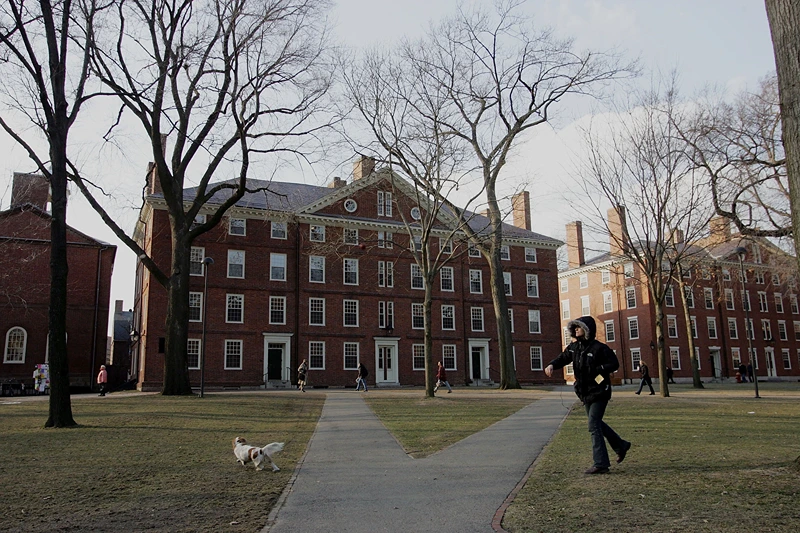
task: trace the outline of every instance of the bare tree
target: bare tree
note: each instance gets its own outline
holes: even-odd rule
[[[66,339],[67,265],[67,187],[70,162],[68,155],[69,135],[84,105],[94,95],[87,88],[89,59],[85,51],[99,13],[105,7],[93,1],[31,2],[20,0],[7,2],[0,9],[0,70],[5,78],[0,95],[7,105],[0,116],[0,126],[25,150],[37,169],[50,183],[52,211],[50,243],[50,302],[48,319],[51,389],[46,427],[75,427],[71,407]],[[18,122],[20,118],[33,127],[27,127]],[[46,148],[39,148],[43,138]]]
[[[75,175],[75,181],[94,209],[167,291],[166,335],[163,395],[190,394],[186,351],[188,328],[188,302],[191,243],[218,224],[227,210],[246,193],[249,167],[279,153],[303,159],[312,153],[312,143],[327,124],[320,112],[332,78],[326,66],[327,34],[323,12],[328,3],[312,0],[242,0],[166,1],[116,0],[114,12],[109,15],[91,45],[93,65],[92,74],[120,100],[119,115],[132,114],[148,136],[154,162],[149,185],[162,192],[169,214],[172,254],[168,270],[155,263],[103,208],[91,183]],[[169,153],[165,152],[165,137],[175,140]],[[205,223],[194,224],[202,209],[206,216]],[[232,179],[219,181],[221,175]]]

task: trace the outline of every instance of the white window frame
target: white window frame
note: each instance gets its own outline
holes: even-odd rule
[[[735,310],[735,300],[734,293],[733,289],[725,288],[724,291],[726,310]]]
[[[326,258],[323,256],[319,256],[313,255],[309,257],[309,283],[325,283],[326,279]],[[314,272],[321,272],[321,279],[314,279]],[[315,262],[318,265],[314,265]]]
[[[511,260],[510,247],[507,245],[501,245],[500,252],[500,256],[501,260],[509,261]]]
[[[269,324],[274,325],[285,325],[287,318],[287,309],[286,304],[287,300],[285,296],[270,296],[269,303]],[[277,313],[280,313],[280,318],[276,320]]]
[[[611,291],[605,291],[602,293],[603,301],[603,308],[605,313],[609,312],[613,312],[613,299]]]
[[[581,274],[579,277],[579,288],[581,289],[588,288],[588,274]]]
[[[563,278],[565,279],[560,280],[560,292],[563,293],[567,293],[569,290],[569,281],[567,278]]]
[[[633,348],[630,350],[631,358],[631,367],[633,372],[639,371],[640,367],[641,359],[641,348]]]
[[[784,313],[784,309],[782,297],[782,293],[778,292],[774,294],[774,299],[775,303],[776,313],[780,313],[782,314]]]
[[[412,302],[411,307],[411,317],[412,329],[417,330],[424,329],[424,304],[420,303]]]
[[[625,287],[626,303],[626,309],[635,309],[637,306],[636,296],[636,292],[635,287],[631,286]],[[632,301],[633,305],[630,305]]]
[[[738,327],[737,323],[736,318],[730,316],[727,320],[728,323],[729,337],[732,340],[738,340]]]
[[[204,262],[205,256],[205,247],[200,247],[192,246],[190,250],[190,276],[197,276],[201,277],[204,276],[206,266]]]
[[[309,227],[309,242],[315,242],[322,243],[326,242],[326,226],[322,225],[315,224],[311,224]]]
[[[288,261],[287,254],[275,253],[270,253],[270,281],[287,281]],[[282,272],[282,277],[279,276]]]
[[[454,267],[442,267],[440,270],[440,287],[441,291],[446,292],[454,292]],[[445,281],[449,281],[449,288],[447,287]]]
[[[442,362],[445,369],[449,371],[457,371],[457,359],[456,344],[444,344],[442,347]]]
[[[719,335],[718,329],[717,328],[716,317],[707,317],[707,331],[709,339],[717,339]]]
[[[344,370],[357,370],[360,359],[360,342],[343,342],[343,360],[342,362]],[[352,360],[348,365],[348,359]]]
[[[439,240],[439,245],[440,249],[443,254],[448,254],[448,255],[452,254],[452,242],[448,239],[440,237]]]
[[[270,235],[272,239],[281,240],[287,240],[288,236],[288,226],[286,222],[275,221],[271,221],[270,226]]]
[[[418,264],[412,262],[410,266],[411,276],[411,289],[420,290],[425,290],[425,282],[422,271]]]
[[[713,310],[715,308],[714,303],[714,299],[713,288],[708,287],[704,287],[703,289],[704,301],[705,309]]]
[[[616,337],[614,320],[609,320],[604,322],[605,339],[606,343],[614,342],[616,341]]]
[[[195,322],[199,323],[202,322],[203,314],[203,292],[199,292],[189,291],[189,322]],[[198,309],[198,317],[195,319],[192,318],[192,309]],[[193,305],[193,303],[197,304],[199,305]]]
[[[510,296],[512,296],[512,285],[511,272],[503,272],[503,276],[504,284],[505,295]]]
[[[359,285],[359,260],[356,258],[343,258],[343,284],[346,285],[355,286]],[[355,278],[348,281],[348,274]]]
[[[526,274],[526,292],[528,298],[539,298],[539,279],[537,274]]]
[[[777,323],[778,335],[778,339],[782,341],[788,341],[788,333],[785,320],[778,320]]]
[[[674,293],[674,289],[672,285],[669,285],[665,290],[665,296],[664,300],[667,307],[675,307]]]
[[[531,371],[539,371],[543,370],[543,361],[542,346],[530,346],[530,355]]]
[[[309,318],[308,316],[309,326],[318,327],[324,327],[326,324],[326,299],[317,297],[309,297]],[[321,313],[321,321],[316,322],[312,320],[312,315]],[[316,305],[319,309],[314,310]]]
[[[226,294],[226,304],[225,323],[244,323],[244,294],[232,294],[228,293],[230,294]],[[231,312],[236,310],[235,306],[232,307],[232,303],[236,303],[237,299],[240,305],[240,310],[241,320],[230,320],[230,316]]]
[[[530,247],[525,247],[525,263],[537,263],[538,261],[537,253],[536,248]]]
[[[360,309],[359,300],[349,299],[343,299],[342,313],[343,327],[359,327],[360,321]],[[348,324],[348,316],[352,321]],[[353,318],[355,319],[355,323],[352,323]]]
[[[412,344],[412,369],[416,371],[420,371],[425,369],[425,355],[424,344]]]
[[[540,310],[528,310],[528,316],[529,334],[542,334],[541,319]]]
[[[225,339],[224,343],[224,370],[242,370],[243,364],[243,340],[237,339]],[[229,365],[229,357],[238,355],[238,366]],[[231,353],[231,348],[238,347],[237,349],[238,353]]]
[[[590,298],[587,294],[581,297],[581,316],[587,316],[591,314],[590,302]]]
[[[667,315],[667,332],[669,338],[678,338],[678,334],[677,315]]]
[[[470,294],[483,294],[482,285],[482,270],[470,269],[469,274]]]
[[[24,364],[26,359],[27,351],[27,340],[28,334],[26,329],[20,326],[13,326],[8,329],[5,338],[5,345],[3,364]],[[16,346],[12,346],[12,334],[16,335],[21,335],[21,341],[14,339]]]
[[[676,346],[669,346],[669,352],[670,360],[673,370],[681,370],[680,352],[680,348]]]
[[[565,320],[570,319],[570,300],[568,299],[566,300],[561,300],[561,310],[562,320]]]
[[[343,228],[342,236],[343,244],[347,245],[356,246],[359,244],[359,230],[356,228]]]
[[[227,250],[227,279],[245,279],[245,256],[246,252],[243,250]],[[231,271],[237,266],[241,267],[240,275],[236,275],[236,273]]]
[[[189,370],[199,370],[200,368],[201,343],[201,339],[193,338],[187,338],[187,365]],[[195,365],[192,364],[192,359],[193,355],[197,357],[197,364]]]
[[[325,370],[326,364],[326,345],[325,341],[309,341],[308,346],[308,361],[310,370]],[[316,358],[321,359],[321,364],[317,364]]]
[[[640,338],[640,333],[639,326],[638,317],[634,316],[635,317],[628,317],[629,340],[636,340]],[[634,328],[636,333],[634,337],[634,335]]]
[[[442,305],[441,308],[441,327],[443,331],[455,331],[455,305]],[[446,327],[446,321],[448,320],[451,322],[450,327]]]
[[[229,217],[228,222],[228,235],[235,236],[246,236],[246,219],[243,218]],[[241,228],[241,232],[234,231],[234,228]],[[241,223],[240,225],[237,223]]]
[[[483,332],[485,327],[484,314],[484,309],[481,307],[470,307],[470,319],[471,331],[478,332]],[[480,321],[479,328],[476,328],[476,321]]]
[[[604,269],[602,270],[601,271],[601,284],[605,285],[610,283],[610,272],[608,269]]]

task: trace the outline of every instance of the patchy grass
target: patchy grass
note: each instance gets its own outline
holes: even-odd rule
[[[636,532],[719,531],[744,533],[753,531],[796,532],[800,521],[800,473],[797,460],[800,455],[800,396],[797,385],[765,384],[761,389],[762,399],[754,399],[745,385],[713,387],[701,392],[682,386],[671,386],[672,398],[634,397],[629,391],[617,392],[607,412],[606,421],[634,445],[622,466],[613,465],[610,475],[586,476],[581,473],[592,464],[590,440],[582,407],[578,404],[540,458],[525,485],[505,514],[502,526],[510,532]]]
[[[210,394],[206,398],[135,395],[131,397],[73,398],[73,414],[80,427],[71,429],[43,429],[48,407],[47,401],[0,402],[0,446],[3,456],[0,466],[0,528],[4,531],[47,532],[58,531],[257,531],[266,524],[268,513],[286,485],[313,432],[325,397],[320,395],[272,394]],[[260,471],[237,464],[232,452],[232,438],[243,435],[250,443],[263,445],[273,441],[286,441],[285,450],[275,458],[281,472]]]

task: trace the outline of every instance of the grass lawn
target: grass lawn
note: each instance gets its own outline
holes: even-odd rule
[[[585,476],[582,471],[592,465],[590,440],[582,407],[578,404],[537,462],[526,484],[505,514],[502,527],[512,532],[654,532],[703,531],[745,532],[764,531],[796,533],[800,528],[800,473],[797,460],[800,453],[800,394],[797,384],[760,384],[762,399],[753,399],[752,386],[711,386],[700,392],[681,385],[671,387],[671,398],[635,396],[628,390],[616,392],[604,419],[633,446],[623,465],[613,464],[609,475]]]
[[[322,394],[209,394],[205,398],[144,395],[97,398],[73,398],[73,414],[80,427],[72,429],[43,429],[48,407],[47,401],[25,401],[13,404],[13,398],[0,398],[0,502],[0,531],[50,532],[55,531],[258,531],[266,524],[268,513],[288,481],[313,432],[325,398]],[[281,472],[261,471],[238,465],[232,452],[232,439],[237,436],[245,437],[249,443],[262,445],[274,441],[285,441],[286,449],[275,457]]]

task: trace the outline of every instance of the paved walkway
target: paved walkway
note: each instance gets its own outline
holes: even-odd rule
[[[415,459],[409,457],[363,401],[360,394],[349,391],[328,393],[320,419],[305,456],[298,466],[293,477],[270,516],[263,533],[318,532],[490,532],[495,515],[564,419],[574,398],[570,391],[550,393],[511,416],[427,458]]]

